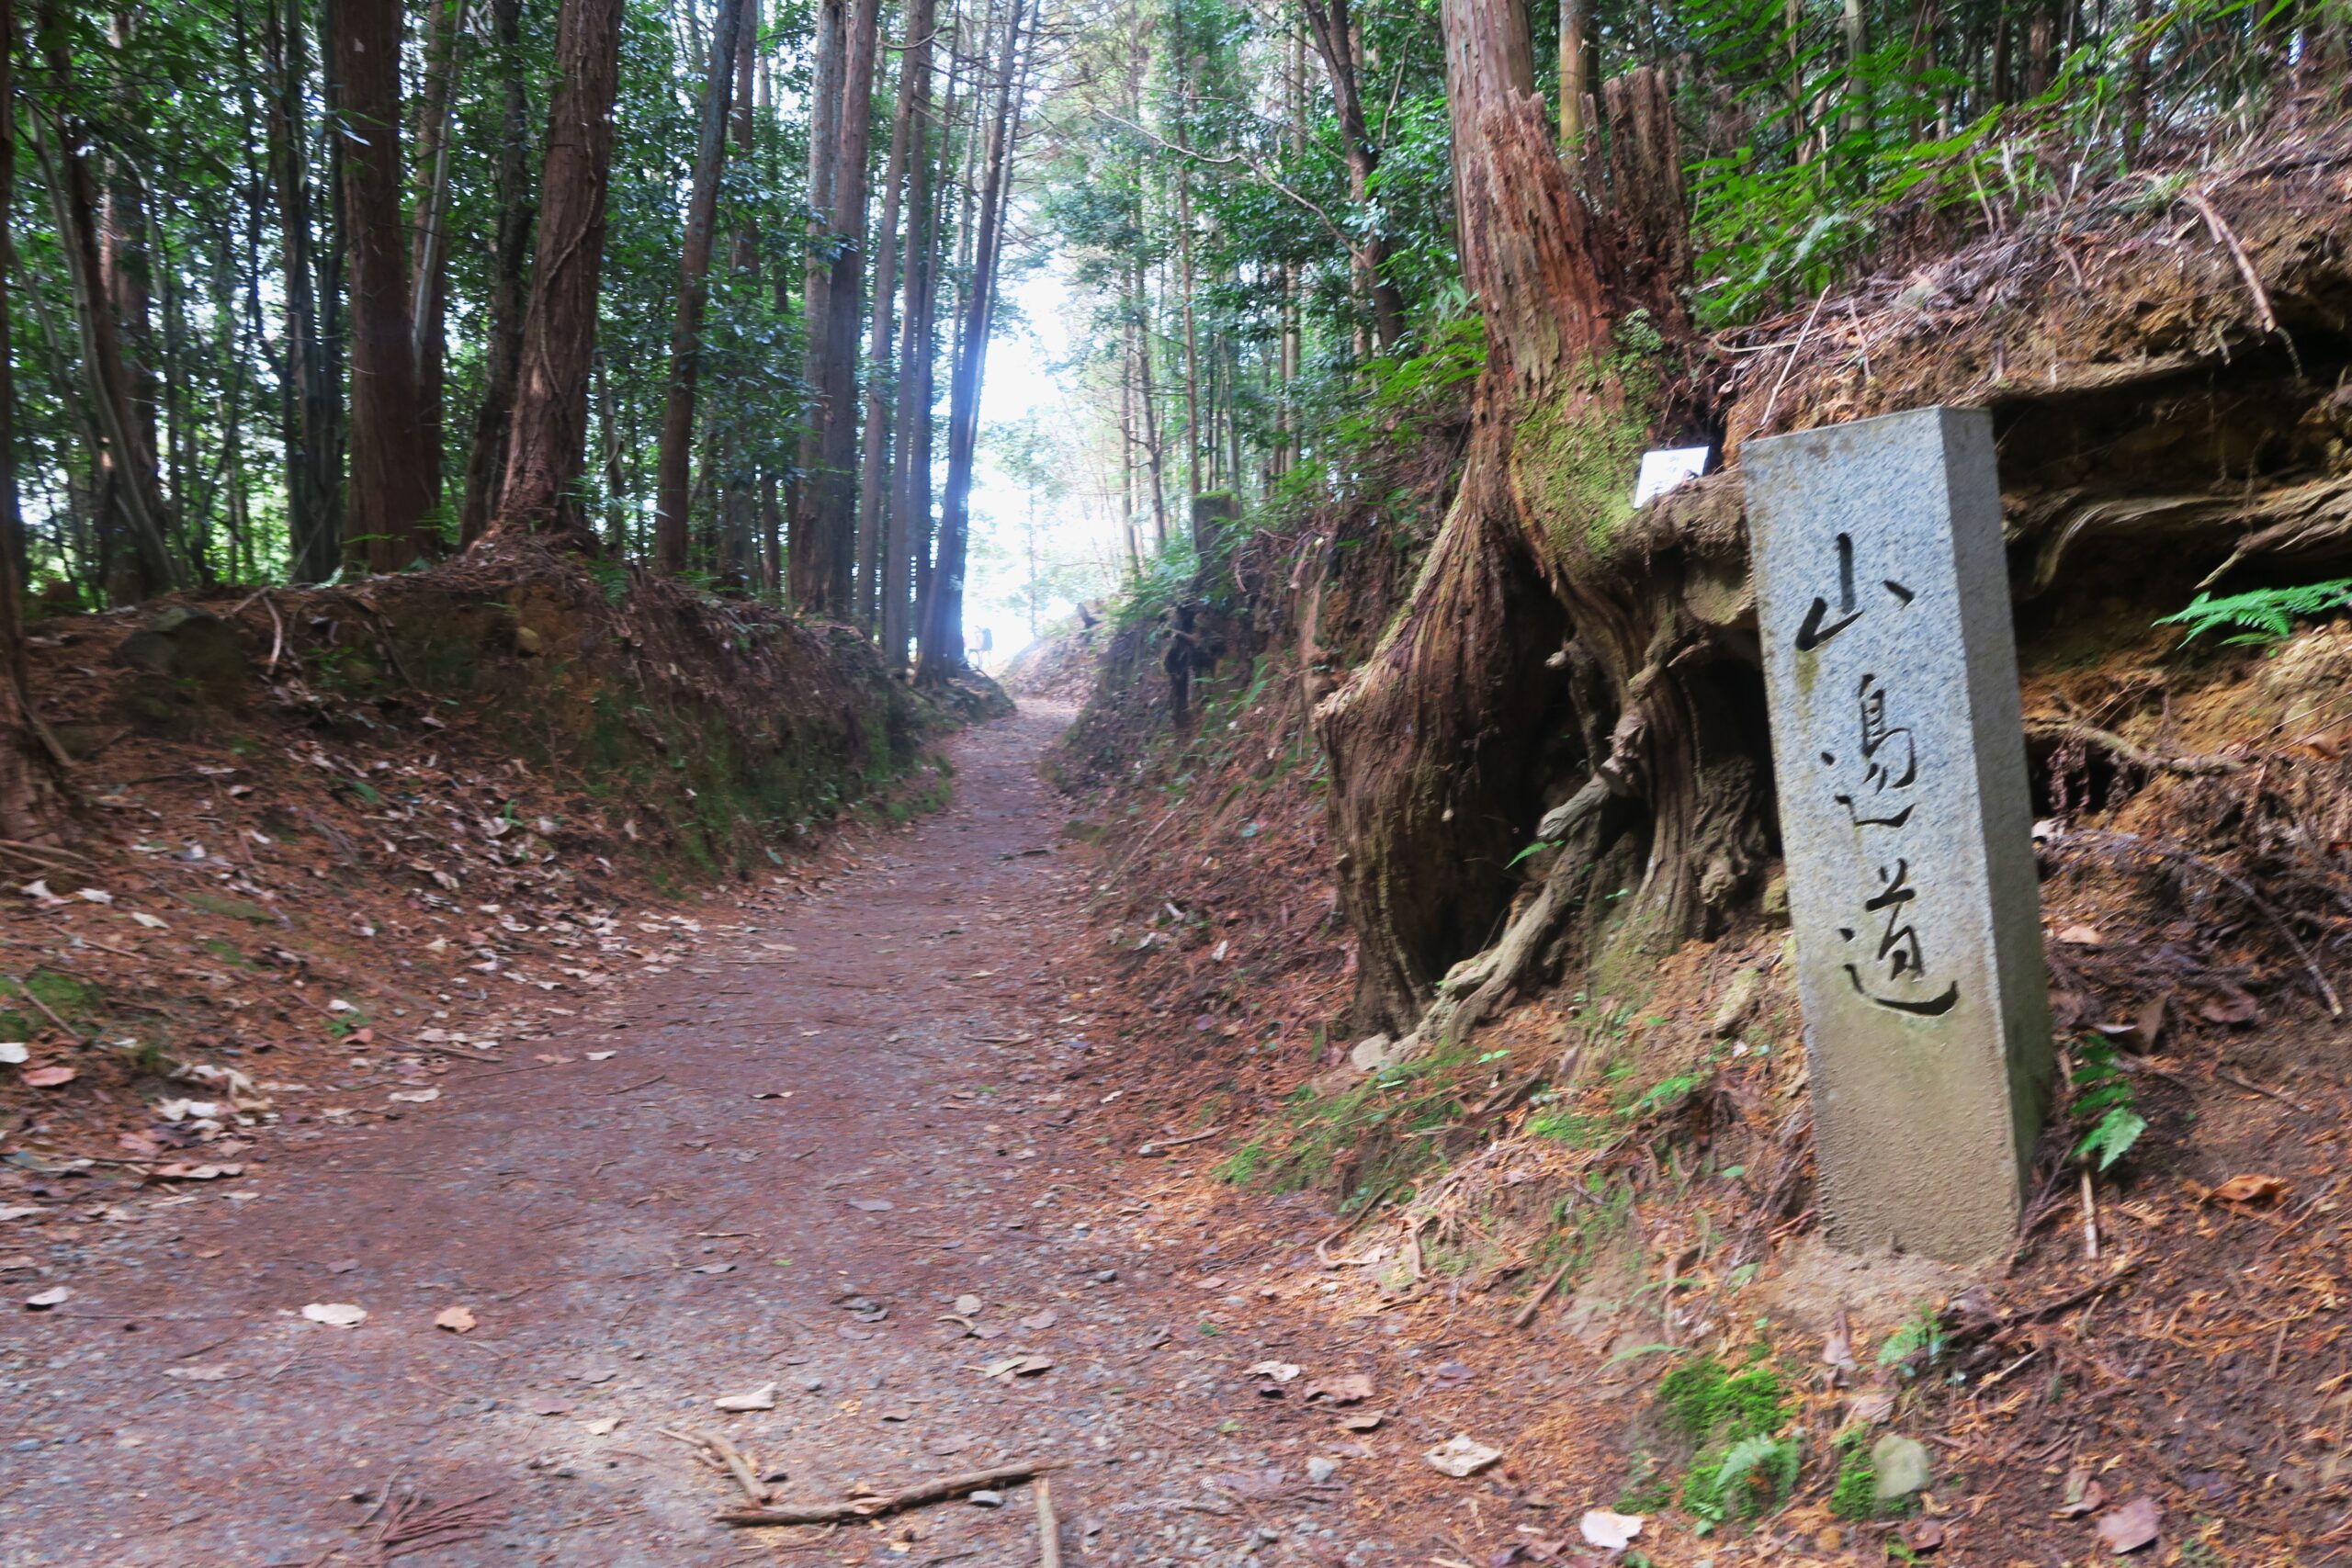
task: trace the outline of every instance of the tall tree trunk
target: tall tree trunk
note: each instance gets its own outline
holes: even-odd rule
[[[29,700],[20,593],[25,573],[25,545],[14,457],[13,335],[0,333],[0,835],[22,842],[52,842],[63,818],[62,784],[52,753],[40,744]],[[9,321],[9,282],[14,271],[14,178],[17,158],[17,118],[13,112],[0,114],[0,323]],[[18,38],[13,0],[0,0],[0,105],[15,105],[13,73]]]
[[[903,666],[910,638],[911,570],[919,541],[927,546],[931,502],[933,311],[936,296],[934,266],[937,224],[934,175],[948,148],[943,133],[933,152],[931,117],[933,78],[931,33],[938,27],[934,0],[913,0],[910,24],[911,42],[901,90],[908,137],[909,173],[906,214],[904,302],[897,358],[896,433],[891,453],[892,474],[876,615],[885,663],[894,671]],[[913,51],[923,52],[920,70],[914,69]]]
[[[285,457],[289,579],[297,583],[322,581],[334,571],[340,554],[335,525],[337,482],[331,465],[334,417],[324,381],[328,367],[317,306],[307,120],[308,51],[304,40],[302,0],[266,0],[263,38],[269,68],[268,122],[269,172],[282,240],[285,345],[280,384],[280,424]]]
[[[1371,200],[1371,179],[1378,165],[1379,151],[1370,133],[1360,91],[1359,39],[1347,0],[1306,0],[1306,9],[1314,42],[1330,80],[1349,173],[1351,200],[1362,207]],[[1351,258],[1359,288],[1372,305],[1374,343],[1382,354],[1393,349],[1403,334],[1404,309],[1401,294],[1387,277],[1385,241],[1374,231],[1359,239]]]
[[[673,574],[684,571],[688,561],[688,518],[701,328],[719,185],[726,152],[730,99],[741,42],[745,0],[720,0],[707,64],[698,145],[687,209],[671,342],[669,371],[659,450],[656,493],[655,560],[661,570]]]
[[[978,402],[990,333],[1002,220],[1025,69],[1018,53],[1023,18],[1023,0],[1011,0],[996,76],[1001,84],[978,200],[974,268],[951,386],[948,466],[943,499],[937,557],[923,607],[918,681],[943,682],[965,669],[963,601],[971,491],[978,426]]]
[[[935,0],[910,0],[903,17],[910,39],[902,59],[877,237],[861,456],[856,532],[861,553],[860,622],[879,637],[885,577],[891,562],[888,471],[894,309],[901,197],[919,129],[916,121],[930,73],[931,37],[935,17]]]
[[[1464,282],[1480,304],[1489,339],[1460,488],[1405,613],[1349,683],[1317,711],[1333,768],[1332,814],[1345,900],[1361,944],[1359,1002],[1367,1014],[1403,1024],[1420,1015],[1451,964],[1485,945],[1515,888],[1508,866],[1548,803],[1573,801],[1577,824],[1557,872],[1574,892],[1563,901],[1616,922],[1594,941],[1653,955],[1699,930],[1753,877],[1763,860],[1767,780],[1753,670],[1731,665],[1679,597],[1679,550],[1634,539],[1630,490],[1665,378],[1654,342],[1617,341],[1614,323],[1638,307],[1670,344],[1690,331],[1676,292],[1631,288],[1602,221],[1572,190],[1533,86],[1524,11],[1510,0],[1443,0]],[[1645,863],[1628,901],[1611,903],[1616,886],[1588,886],[1604,829]],[[1662,148],[1627,167],[1677,162]]]
[[[138,171],[119,155],[110,160],[99,212],[99,266],[106,299],[119,342],[127,399],[138,445],[154,466],[147,479],[175,522],[185,522],[171,502],[180,496],[179,486],[164,484],[164,452],[158,438],[159,351],[152,319],[154,275],[149,242],[149,221]],[[133,604],[162,590],[136,548],[108,548],[108,599],[113,604]],[[126,486],[108,489],[109,503],[101,518],[101,540],[128,542],[135,536],[123,502]],[[119,12],[111,22],[111,37],[118,51],[129,47],[130,21]]]
[[[59,0],[45,0],[35,18],[40,45],[48,71],[45,112],[36,118],[46,186],[61,246],[65,252],[88,398],[104,446],[95,456],[107,496],[120,502],[119,516],[129,535],[122,546],[136,564],[136,575],[109,583],[109,590],[141,596],[187,585],[187,575],[173,544],[174,530],[158,479],[153,442],[145,438],[101,256],[96,183],[85,149],[92,137],[64,107],[74,100],[74,74],[64,10]]]
[[[407,228],[403,213],[400,60],[403,14],[400,0],[341,0],[334,62],[344,111],[345,233],[351,292],[351,482],[346,544],[372,572],[398,571],[424,554],[424,520],[434,501],[430,472],[438,457],[427,447],[412,328]]]
[[[516,528],[587,536],[574,492],[584,463],[590,372],[594,351],[624,0],[563,0],[558,24],[556,82],[541,182],[540,215],[499,523],[491,532]]]
[[[1563,150],[1572,158],[1579,156],[1586,133],[1584,106],[1588,90],[1586,61],[1586,0],[1560,0],[1558,25],[1559,119]]]
[[[871,129],[871,99],[879,17],[879,0],[851,0],[842,39],[839,109],[829,175],[830,216],[822,240],[828,254],[825,281],[808,315],[807,378],[814,398],[809,435],[802,446],[805,474],[794,514],[789,555],[796,604],[821,615],[854,616],[857,468],[856,376],[867,187],[867,148]]]
[[[431,457],[428,475],[434,508],[441,502],[444,441],[449,209],[451,200],[452,127],[463,43],[463,0],[447,0],[429,39],[424,89],[419,107],[410,268],[412,289],[412,352],[417,369],[422,439]]]
[[[528,98],[521,43],[523,0],[493,0],[492,17],[502,85],[502,146],[496,178],[498,218],[488,303],[484,390],[469,447],[460,513],[460,543],[468,547],[480,538],[498,512],[522,344],[525,268],[528,263],[535,210],[528,172]]]

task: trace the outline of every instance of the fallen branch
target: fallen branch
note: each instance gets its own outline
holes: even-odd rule
[[[1537,1291],[1513,1317],[1510,1326],[1515,1330],[1523,1330],[1532,1323],[1542,1304],[1566,1279],[1574,1267],[1573,1258],[1542,1283]]]
[[[2183,193],[2181,199],[2197,212],[2211,234],[2227,251],[2250,293],[2258,321],[2267,333],[2284,335],[2268,295],[2251,259],[2241,242],[2201,190],[2192,188]]]
[[[1028,1481],[1061,1466],[1057,1461],[1033,1461],[940,1478],[894,1493],[835,1504],[773,1506],[718,1514],[717,1521],[733,1527],[842,1523],[876,1517],[996,1486]]]
[[[1033,1488],[1040,1545],[1039,1568],[1061,1568],[1062,1560],[1058,1537],[1059,1522],[1052,1501],[1049,1481],[1041,1475],[1035,1481]]]
[[[2213,755],[2169,756],[2148,750],[2111,732],[2073,720],[2029,719],[2026,724],[2028,734],[2077,741],[2103,749],[2120,761],[2151,772],[2167,772],[2191,776],[2210,776],[2242,772],[2248,764],[2245,759]]]
[[[723,1436],[699,1429],[688,1430],[662,1427],[658,1429],[662,1434],[705,1450],[729,1472],[754,1506],[763,1506],[769,1500],[769,1493],[760,1483],[755,1469],[742,1451]]]
[[[1176,1137],[1148,1141],[1138,1146],[1136,1152],[1138,1156],[1146,1156],[1164,1153],[1170,1149],[1204,1141],[1222,1132],[1225,1127],[1221,1123],[1201,1132]]]

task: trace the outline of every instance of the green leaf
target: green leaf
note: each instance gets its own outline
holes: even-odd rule
[[[2118,1109],[2107,1112],[2075,1148],[2076,1158],[2087,1158],[2097,1154],[2098,1169],[2103,1172],[2129,1152],[2147,1127],[2146,1120],[2134,1111]]]

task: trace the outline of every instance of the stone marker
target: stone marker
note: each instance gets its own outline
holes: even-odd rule
[[[1990,416],[1980,411],[1932,408],[1750,443],[1742,454],[1792,917],[1814,1092],[1816,1156],[1829,1236],[1838,1246],[1973,1262],[2004,1251],[2013,1239],[2032,1147],[2049,1100],[2052,1057],[2018,682]]]

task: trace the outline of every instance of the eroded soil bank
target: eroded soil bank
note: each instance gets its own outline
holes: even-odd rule
[[[1464,1542],[1560,1536],[1587,1499],[1502,1463],[1466,1482],[1440,1477],[1419,1456],[1456,1433],[1502,1434],[1573,1394],[1582,1380],[1489,1356],[1501,1325],[1344,1308],[1314,1249],[1317,1206],[1241,1195],[1199,1169],[1207,1142],[1139,1152],[1082,945],[1063,807],[1038,779],[1036,759],[1068,716],[1035,708],[962,736],[952,807],[901,831],[846,829],[842,870],[816,890],[712,904],[681,947],[613,983],[555,1035],[439,1076],[435,1098],[368,1106],[366,1117],[261,1129],[240,1178],[165,1189],[120,1166],[33,1180],[9,1196],[4,1246],[68,1299],[0,1320],[0,1563],[139,1565],[834,1562],[1034,1564],[1040,1551],[1026,1490],[832,1529],[728,1530],[713,1516],[743,1501],[736,1483],[671,1432],[718,1432],[749,1454],[779,1500],[821,1502],[1017,1460],[1054,1461],[1065,1562],[1385,1564],[1467,1556]],[[722,1413],[716,1399],[773,1390],[774,1410]],[[356,1328],[305,1319],[305,1306],[363,1308]]]

